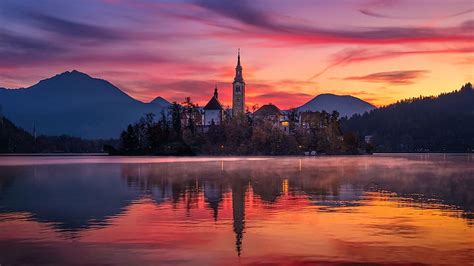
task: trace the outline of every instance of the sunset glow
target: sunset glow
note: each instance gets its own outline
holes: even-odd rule
[[[472,155],[413,155],[395,155],[302,157],[117,157],[91,156],[84,158],[69,156],[49,156],[47,160],[37,156],[14,156],[0,162],[0,258],[7,264],[23,260],[31,264],[68,264],[79,260],[81,264],[198,265],[272,264],[301,265],[356,263],[365,264],[429,264],[464,265],[473,261],[474,229],[473,224],[471,186],[474,168]]]
[[[86,0],[82,1],[1,1],[0,6],[0,58],[0,87],[15,88],[31,86],[40,80],[68,70],[76,69],[111,82],[135,98],[147,102],[160,95],[171,101],[182,101],[187,95],[202,105],[211,97],[215,83],[219,87],[222,102],[229,106],[231,102],[231,86],[236,60],[237,49],[241,47],[244,78],[247,83],[247,105],[274,103],[283,108],[299,106],[321,93],[350,94],[379,106],[391,103],[404,98],[422,95],[433,95],[457,89],[463,84],[473,79],[473,1],[413,1],[403,0],[351,1],[219,1]]]

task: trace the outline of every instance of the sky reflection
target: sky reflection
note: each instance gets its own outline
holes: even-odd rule
[[[267,158],[259,160],[222,160],[218,158],[203,160],[177,159],[172,164],[166,159],[153,162],[144,157],[142,164],[127,158],[100,158],[109,162],[79,164],[74,162],[85,158],[64,158],[72,164],[39,165],[26,163],[0,166],[0,263],[69,263],[79,259],[83,263],[172,263],[179,264],[280,263],[284,261],[296,263],[333,263],[356,262],[393,263],[437,263],[460,264],[473,262],[474,231],[472,214],[474,203],[474,166],[469,156],[433,156],[420,158],[416,156],[389,156],[302,158]]]

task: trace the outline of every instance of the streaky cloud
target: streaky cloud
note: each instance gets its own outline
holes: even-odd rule
[[[363,62],[370,61],[388,59],[404,56],[429,55],[430,54],[469,54],[474,53],[474,47],[463,47],[465,46],[457,48],[429,49],[423,50],[385,50],[361,48],[345,49],[333,55],[331,60],[329,64],[320,71],[313,75],[307,80],[313,80],[319,77],[327,72],[331,69],[337,66]]]
[[[241,1],[237,2],[229,0],[198,0],[196,5],[217,15],[224,18],[231,18],[240,23],[252,27],[244,29],[241,33],[251,37],[268,39],[298,43],[350,43],[373,44],[386,44],[420,42],[468,42],[472,40],[473,36],[474,27],[469,20],[457,26],[440,28],[428,27],[376,27],[352,28],[348,30],[336,29],[327,29],[305,25],[286,22],[280,22],[273,19],[271,14],[265,13],[256,9],[247,1]],[[216,19],[211,15],[209,16],[194,16],[191,18],[206,23]],[[213,24],[218,25],[215,21]]]
[[[422,77],[430,71],[424,70],[402,70],[404,71],[399,71],[379,72],[366,75],[362,76],[355,76],[343,78],[346,80],[353,80],[369,82],[384,83],[395,85],[401,85],[412,84],[417,79]]]
[[[416,20],[437,19],[443,19],[456,17],[474,12],[474,8],[472,8],[453,13],[437,17],[422,17],[424,16],[416,17],[398,16],[394,16],[376,12],[371,10],[367,8],[368,9],[359,9],[358,11],[363,14],[371,17],[380,18],[395,19],[412,20]]]

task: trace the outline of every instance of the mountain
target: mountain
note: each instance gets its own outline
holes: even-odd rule
[[[338,111],[341,117],[345,116],[350,117],[354,114],[362,114],[365,112],[375,109],[376,107],[371,104],[360,99],[352,96],[344,95],[324,94],[320,94],[308,102],[301,106],[297,108],[299,112],[310,111],[322,111],[331,112],[335,110]]]
[[[344,132],[353,132],[362,137],[372,135],[372,143],[378,152],[413,152],[424,151],[447,152],[474,152],[474,91],[471,84],[467,83],[459,90],[442,94],[436,97],[422,97],[404,100],[388,106],[376,109],[362,115],[356,115],[348,119],[342,119],[341,125]]]
[[[171,103],[162,97],[160,96],[158,97],[157,97],[150,102],[150,104],[152,104],[160,106],[169,106]]]
[[[53,135],[60,135],[64,134],[86,138],[117,138],[122,130],[129,124],[137,120],[145,113],[152,112],[158,115],[163,108],[167,108],[169,104],[165,99],[152,103],[144,103],[134,99],[106,80],[97,79],[75,70],[63,73],[42,81],[28,88],[18,89],[0,89],[0,104],[3,110],[3,114],[11,120],[18,126],[27,130],[31,130],[35,124],[38,134]]]

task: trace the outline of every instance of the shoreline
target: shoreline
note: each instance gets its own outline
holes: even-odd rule
[[[155,155],[151,154],[129,155],[125,154],[115,155],[111,155],[107,153],[0,153],[0,157],[47,157],[62,156],[75,157],[88,156],[111,157],[309,157],[322,157],[345,156],[357,156],[380,155],[425,155],[434,154],[457,155],[467,155],[474,154],[474,152],[377,152],[369,154],[329,154],[307,155],[302,154],[300,155],[237,155],[230,154],[222,155],[204,155],[206,154],[198,155]]]

